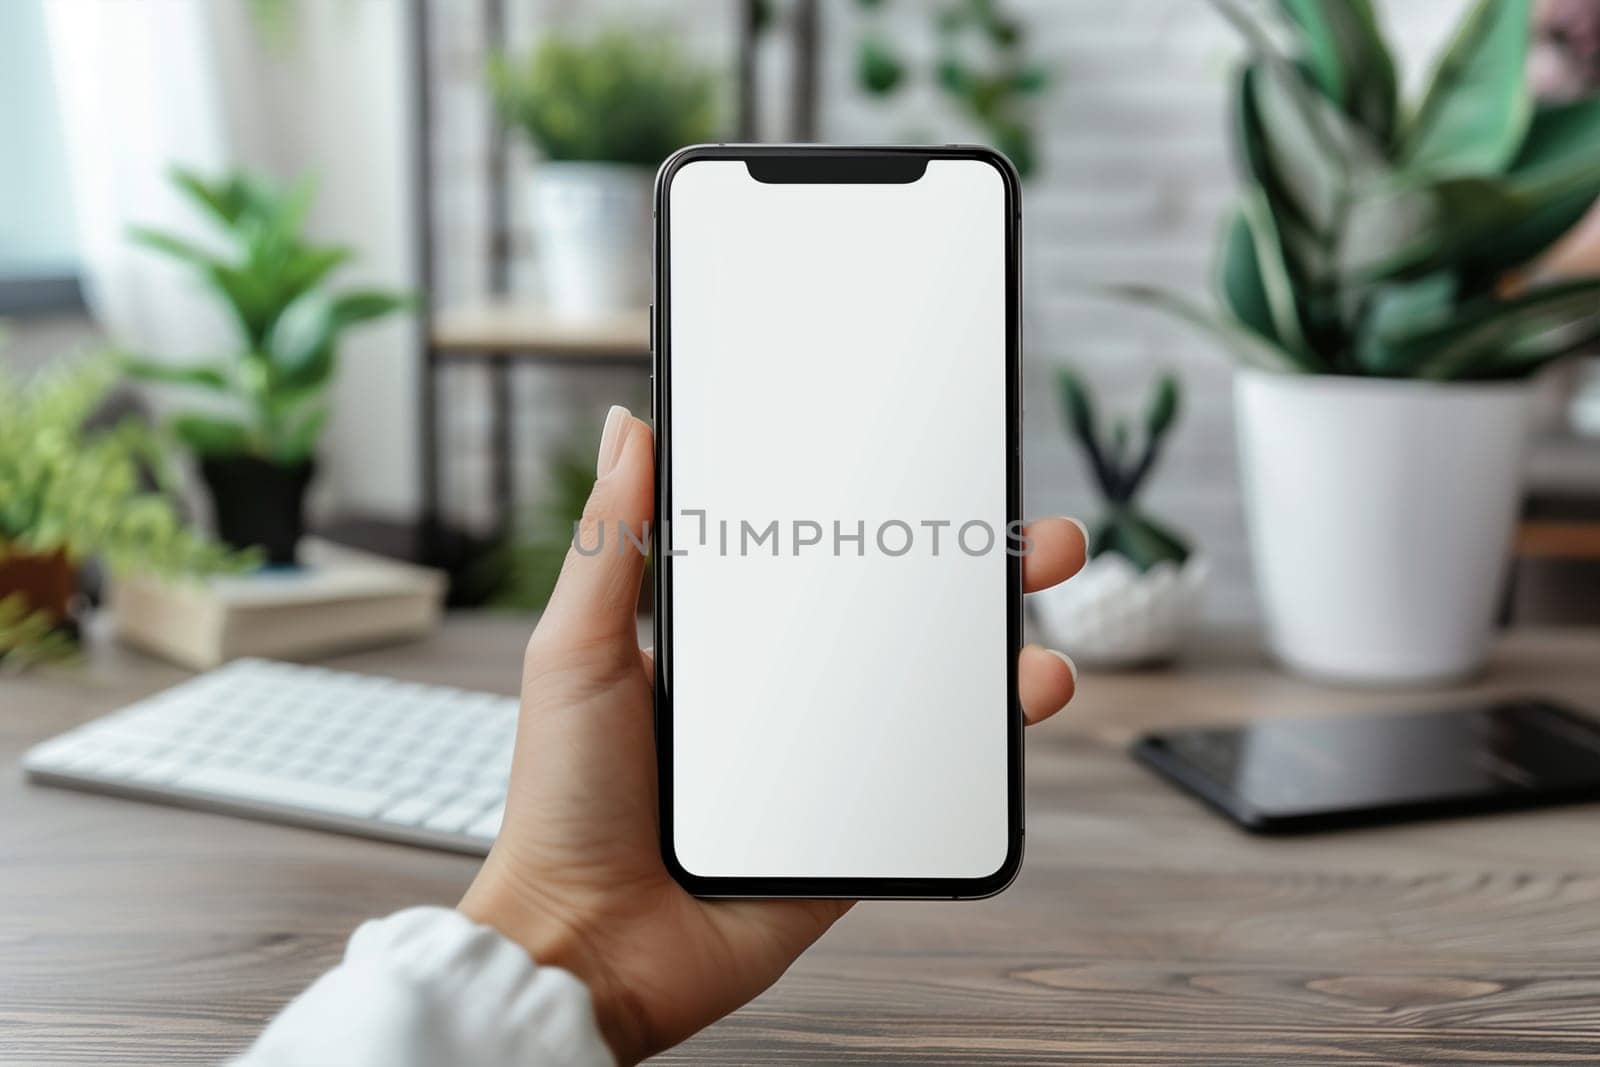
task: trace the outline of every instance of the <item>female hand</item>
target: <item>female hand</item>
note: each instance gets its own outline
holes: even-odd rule
[[[538,963],[566,968],[588,984],[602,1032],[620,1063],[630,1063],[675,1044],[756,996],[852,905],[845,901],[704,901],[689,895],[670,878],[659,855],[653,714],[653,659],[638,647],[635,613],[645,562],[640,552],[569,553],[556,589],[528,645],[523,672],[521,709],[506,812],[499,838],[459,909],[523,945]],[[653,431],[621,408],[612,408],[601,443],[596,483],[583,522],[641,529],[652,513]],[[1031,523],[1032,552],[1024,559],[1024,586],[1029,591],[1055,585],[1080,569],[1086,552],[1081,527],[1063,518]],[[1071,700],[1076,673],[1064,655],[1029,645],[1018,663],[1020,699],[1028,723],[1043,721]]]

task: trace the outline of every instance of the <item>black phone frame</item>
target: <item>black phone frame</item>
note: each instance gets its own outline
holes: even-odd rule
[[[1005,451],[1007,524],[1020,522],[1022,497],[1021,406],[1021,272],[1020,249],[1021,183],[1014,166],[1001,153],[984,146],[868,146],[719,144],[686,147],[667,159],[657,173],[654,192],[653,304],[651,309],[652,415],[656,430],[655,507],[652,536],[654,568],[656,677],[654,698],[661,856],[672,877],[693,895],[710,898],[885,899],[981,899],[1005,890],[1021,868],[1025,834],[1023,796],[1023,719],[1017,691],[1016,665],[1022,642],[1021,557],[1007,552],[1007,665],[1008,841],[1004,862],[992,874],[971,878],[718,877],[691,873],[677,859],[673,842],[672,694],[672,556],[661,543],[661,517],[672,515],[671,471],[670,186],[684,167],[699,161],[744,161],[757,181],[906,183],[920,179],[929,161],[976,160],[995,167],[1003,181],[1006,273],[1006,406]]]

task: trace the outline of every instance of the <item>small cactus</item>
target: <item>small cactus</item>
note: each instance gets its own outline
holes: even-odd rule
[[[1080,445],[1106,503],[1106,513],[1090,526],[1090,558],[1111,552],[1122,555],[1143,572],[1165,560],[1181,566],[1191,550],[1183,537],[1141,511],[1136,504],[1136,496],[1156,465],[1164,440],[1179,414],[1181,392],[1177,377],[1168,371],[1159,376],[1143,415],[1137,450],[1131,418],[1119,415],[1111,424],[1107,436],[1103,437],[1090,391],[1081,377],[1068,367],[1058,371],[1058,393],[1067,426]]]

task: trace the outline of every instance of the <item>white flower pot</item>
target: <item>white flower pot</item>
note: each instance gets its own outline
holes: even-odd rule
[[[547,305],[554,314],[565,317],[589,318],[644,309],[650,300],[651,210],[653,173],[644,167],[607,163],[549,161],[538,163],[532,177],[530,209]]]
[[[1120,554],[1107,553],[1090,560],[1072,580],[1029,596],[1035,618],[1053,646],[1064,650],[1080,665],[1116,668],[1148,664],[1173,657],[1202,603],[1207,566],[1203,558],[1193,553],[1181,567],[1163,562],[1142,573]]]
[[[1235,404],[1242,480],[1254,565],[1272,648],[1285,665],[1310,676],[1359,684],[1421,684],[1459,678],[1479,668],[1485,656],[1503,584],[1518,510],[1533,391],[1528,383],[1449,383],[1277,374],[1241,369],[1235,379]]]

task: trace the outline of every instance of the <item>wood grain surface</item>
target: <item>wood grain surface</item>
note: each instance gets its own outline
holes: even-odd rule
[[[1275,841],[1240,834],[1130,762],[1122,747],[1138,731],[1162,725],[1411,706],[1437,701],[1441,691],[1386,693],[1321,688],[1271,671],[1247,638],[1213,635],[1177,670],[1155,674],[1087,674],[1071,711],[1029,734],[1027,860],[1020,880],[1000,898],[976,903],[869,904],[856,908],[768,994],[661,1059],[664,1063],[1494,1064],[1600,1062],[1600,808],[1585,806]],[[11,768],[0,780],[0,1063],[213,1063],[244,1046],[269,1016],[338,957],[359,920],[416,903],[453,904],[473,873],[471,858],[24,784],[14,762],[27,745],[180,679],[182,672],[98,642],[80,667],[0,679],[0,753]],[[526,620],[458,616],[430,641],[331,660],[332,665],[510,693],[515,687]],[[1486,676],[1443,695],[1541,693],[1600,708],[1600,631],[1521,632],[1503,641]]]

